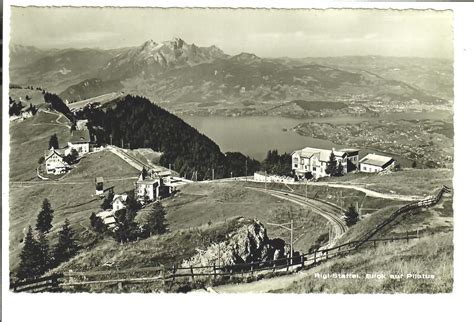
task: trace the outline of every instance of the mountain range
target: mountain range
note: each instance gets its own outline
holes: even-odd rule
[[[145,96],[158,103],[221,102],[265,101],[272,102],[303,100],[341,101],[353,98],[389,102],[407,102],[438,103],[452,100],[452,62],[448,60],[421,58],[406,58],[371,56],[355,57],[300,58],[282,58],[272,59],[259,57],[251,53],[241,53],[232,57],[215,46],[203,47],[187,43],[178,37],[161,43],[150,40],[139,46],[109,50],[99,49],[58,49],[44,50],[29,46],[12,45],[10,55],[10,77],[13,84],[38,86],[57,93],[65,100],[76,101],[115,91]]]

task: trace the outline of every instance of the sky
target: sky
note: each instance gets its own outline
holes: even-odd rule
[[[41,48],[116,48],[136,46],[150,39],[159,42],[179,37],[189,43],[194,43],[198,46],[207,46],[216,45],[230,55],[248,52],[264,57],[307,57],[365,55],[433,57],[452,58],[453,53],[452,32],[452,11],[419,10],[341,9],[319,10],[231,9],[209,9],[115,8],[51,8],[31,7],[27,8],[13,7],[11,15],[11,41],[16,44],[35,46]]]

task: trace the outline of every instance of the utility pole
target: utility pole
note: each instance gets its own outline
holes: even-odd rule
[[[245,172],[246,182],[247,180],[247,158],[245,161]]]
[[[265,190],[267,190],[267,171],[265,171]]]
[[[233,176],[231,175],[233,174],[232,171],[230,172],[231,180]]]
[[[122,150],[124,147],[124,145],[123,138],[121,138],[121,144]]]
[[[212,181],[214,181],[214,168],[212,168]]]
[[[171,170],[171,163],[169,163],[169,170]]]
[[[281,224],[273,223],[266,223],[269,225],[277,226],[290,231],[290,265],[294,264],[293,263],[293,219],[288,223]],[[291,227],[286,227],[289,225]]]
[[[307,201],[308,197],[308,190],[307,181],[308,181],[306,178],[305,183],[305,201]]]
[[[110,145],[114,145],[112,143],[112,136],[113,138],[112,134],[109,135],[110,139]]]

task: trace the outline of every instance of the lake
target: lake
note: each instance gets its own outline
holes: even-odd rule
[[[305,119],[296,119],[274,116],[254,116],[236,117],[214,116],[181,116],[184,120],[218,144],[223,152],[237,151],[247,155],[260,161],[264,159],[269,149],[276,149],[280,152],[291,152],[308,146],[329,149],[333,147],[338,148],[342,148],[347,147],[334,144],[328,140],[324,140],[302,136],[294,132],[289,130],[298,124],[304,122],[323,122],[340,123],[359,122],[367,120],[376,120],[379,118],[369,118],[365,117],[357,118],[348,116],[333,118]],[[446,119],[447,115],[442,112],[406,112],[404,113],[392,113],[384,115],[383,118],[392,120],[403,119]],[[283,131],[283,129],[288,129],[288,131]]]
[[[224,152],[229,152],[234,151],[243,153],[261,161],[265,158],[268,150],[272,149],[276,149],[280,152],[290,152],[308,146],[316,146],[326,148],[330,148],[334,145],[328,141],[301,136],[292,131],[282,131],[283,128],[290,129],[303,121],[281,117],[261,116],[240,117],[198,116],[185,116],[183,119],[202,133],[214,140]]]

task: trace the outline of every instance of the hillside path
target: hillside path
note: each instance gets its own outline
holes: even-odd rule
[[[224,293],[267,293],[269,292],[287,288],[289,286],[294,282],[302,279],[315,273],[318,267],[307,270],[300,271],[298,272],[283,276],[263,279],[253,282],[247,283],[229,284],[213,287],[207,292]],[[204,290],[200,290],[201,292]]]
[[[414,195],[404,195],[384,193],[379,192],[362,187],[352,184],[343,184],[323,182],[312,182],[307,185],[320,186],[326,186],[335,188],[350,189],[356,190],[365,193],[367,196],[372,197],[384,199],[388,199],[406,201],[418,201],[423,199],[425,197]]]

